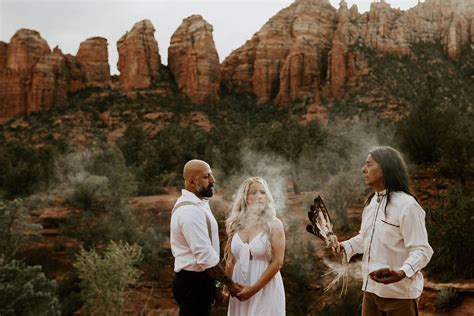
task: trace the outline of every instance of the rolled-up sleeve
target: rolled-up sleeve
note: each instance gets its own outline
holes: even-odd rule
[[[201,210],[197,210],[192,206],[190,207],[183,207],[178,221],[185,239],[195,258],[198,265],[204,270],[216,266],[219,262],[219,254],[217,254],[210,240],[205,215]]]
[[[400,220],[400,231],[403,237],[404,243],[407,248],[409,253],[408,257],[404,262],[401,268],[405,273],[406,276],[410,278],[415,274],[426,266],[430,260],[433,254],[433,250],[428,242],[428,237],[425,225],[425,211],[417,204],[409,204],[403,211]]]

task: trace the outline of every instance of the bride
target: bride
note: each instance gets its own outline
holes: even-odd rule
[[[242,290],[234,297],[229,298],[228,316],[243,315],[276,316],[285,314],[285,296],[283,283],[280,271],[284,261],[285,239],[283,224],[276,216],[274,201],[265,180],[259,177],[253,177],[245,180],[238,189],[232,205],[229,217],[226,221],[226,227],[228,238],[225,249],[226,273],[231,276],[233,280],[243,286]]]

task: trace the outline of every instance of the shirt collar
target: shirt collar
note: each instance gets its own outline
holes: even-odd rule
[[[387,190],[386,189],[384,190],[379,192],[375,192],[375,193],[377,197],[382,197],[386,195],[387,194]]]
[[[199,203],[208,204],[208,199],[200,199],[193,193],[185,189],[182,189],[182,195],[183,199],[196,203]]]

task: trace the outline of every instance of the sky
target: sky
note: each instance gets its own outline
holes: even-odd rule
[[[171,36],[187,16],[199,14],[214,27],[213,38],[221,61],[250,38],[273,16],[282,9],[290,5],[293,0],[214,0],[210,1],[198,0],[80,0],[0,0],[0,41],[8,43],[17,30],[24,28],[37,30],[48,43],[51,49],[57,46],[65,53],[76,54],[81,42],[89,38],[97,36],[105,37],[108,41],[109,61],[112,74],[118,74],[116,66],[118,58],[116,43],[121,36],[131,29],[136,22],[146,19],[150,20],[156,29],[155,34],[162,63],[167,65],[167,52]],[[416,5],[419,0],[385,0],[394,8],[405,10]],[[373,0],[346,0],[349,7],[356,3],[360,13],[368,10]],[[332,5],[338,9],[340,0],[330,0]]]

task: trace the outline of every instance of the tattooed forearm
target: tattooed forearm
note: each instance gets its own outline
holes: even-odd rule
[[[220,282],[228,286],[233,284],[234,283],[231,278],[228,277],[225,272],[220,263],[219,264],[211,268],[205,270],[211,277]]]

